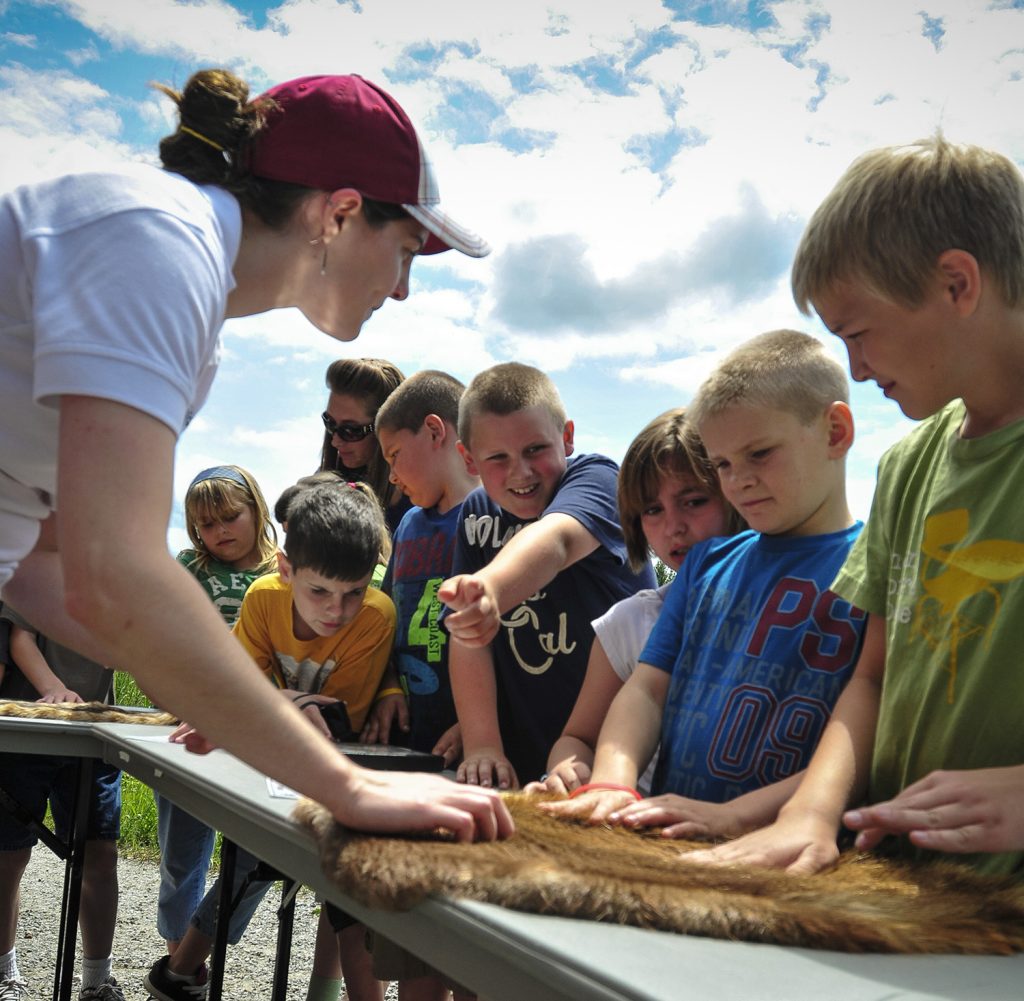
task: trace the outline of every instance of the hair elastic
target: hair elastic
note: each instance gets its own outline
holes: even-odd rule
[[[185,125],[179,124],[179,131],[187,134],[201,141],[219,152],[224,153],[226,148],[210,139],[206,136],[191,128]]]

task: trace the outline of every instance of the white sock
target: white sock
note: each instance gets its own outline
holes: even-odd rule
[[[0,955],[0,979],[20,979],[20,974],[17,963],[16,947],[4,954]]]
[[[104,983],[110,977],[112,969],[112,956],[101,959],[93,959],[83,958],[82,965],[82,988],[97,987]]]

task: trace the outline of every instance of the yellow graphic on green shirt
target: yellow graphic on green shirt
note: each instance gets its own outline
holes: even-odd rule
[[[947,702],[952,704],[955,697],[959,646],[962,641],[980,635],[987,645],[992,624],[1000,609],[1002,599],[997,587],[1024,574],[1024,544],[1008,540],[992,539],[961,545],[969,530],[969,513],[965,508],[934,515],[926,520],[921,549],[926,559],[921,562],[920,579],[923,592],[917,604],[914,628],[934,650],[948,643],[949,654]],[[981,607],[975,601],[967,612],[964,607],[968,600],[982,595],[990,596],[993,607],[982,622],[977,614]]]

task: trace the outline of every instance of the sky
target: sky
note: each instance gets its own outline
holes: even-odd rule
[[[493,363],[517,359],[550,373],[576,426],[577,449],[621,458],[632,437],[657,413],[686,403],[722,354],[760,332],[786,326],[816,335],[844,362],[842,346],[816,319],[799,314],[789,292],[789,267],[805,221],[853,158],[870,148],[913,141],[941,129],[951,140],[988,145],[1024,164],[1024,0],[707,0],[547,0],[288,0],[275,4],[219,0],[0,0],[0,188],[125,159],[155,162],[156,142],[175,127],[170,102],[148,86],[153,80],[180,87],[195,69],[223,65],[246,77],[255,93],[294,76],[356,72],[386,87],[408,111],[432,155],[447,210],[488,239],[495,251],[480,261],[452,252],[416,261],[409,300],[385,304],[352,343],[333,342],[290,309],[225,323],[221,371],[206,406],[183,434],[178,449],[169,546],[186,545],[181,499],[194,473],[216,463],[238,463],[253,472],[271,505],[283,488],[318,466],[326,366],[338,357],[386,357],[408,374],[423,368],[443,368],[465,381]],[[867,516],[878,458],[912,426],[872,383],[852,388],[857,437],[848,465],[851,509]]]

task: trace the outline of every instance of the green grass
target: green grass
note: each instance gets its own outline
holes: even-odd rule
[[[156,808],[152,790],[147,786],[125,772],[122,777],[122,798],[120,851],[132,857],[152,860],[159,857]],[[115,701],[117,705],[136,706],[151,706],[150,702],[141,691],[131,676],[118,671],[115,676]]]

